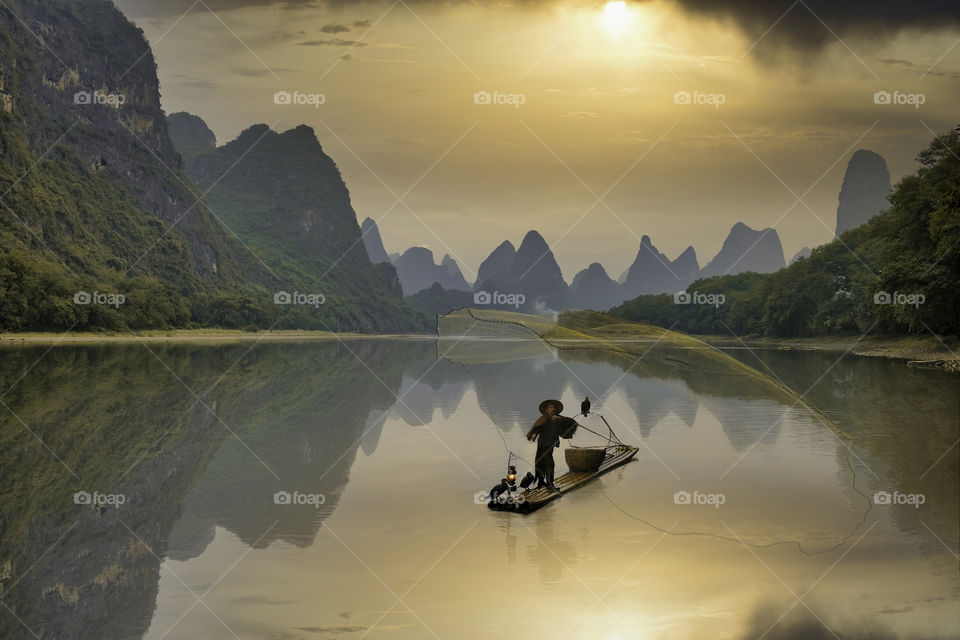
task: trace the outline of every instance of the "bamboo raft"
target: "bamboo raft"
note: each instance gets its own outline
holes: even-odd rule
[[[605,458],[597,469],[590,471],[569,471],[553,480],[557,490],[553,491],[545,487],[537,489],[530,489],[513,493],[514,499],[503,502],[491,501],[487,502],[488,508],[498,511],[506,511],[525,514],[533,512],[558,498],[563,494],[579,487],[607,472],[630,461],[638,451],[638,448],[625,445],[607,447]]]

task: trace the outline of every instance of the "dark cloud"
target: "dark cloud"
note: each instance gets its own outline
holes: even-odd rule
[[[350,32],[352,28],[346,25],[334,23],[323,25],[320,29],[321,32],[331,34]]]
[[[364,47],[369,46],[365,43],[360,41],[338,38],[332,38],[330,39],[326,39],[312,40],[299,43],[299,46],[320,47]]]
[[[931,0],[920,2],[900,0],[875,0],[871,2],[860,0],[799,0],[793,5],[787,0],[675,0],[691,13],[734,20],[750,38],[764,38],[756,48],[761,50],[777,47],[804,50],[819,49],[839,38],[852,37],[875,39],[884,39],[903,29],[912,28],[927,30],[947,28],[960,29],[960,11],[956,0]]]
[[[358,29],[362,28],[366,29],[372,27],[372,22],[369,20],[357,20],[352,23],[353,27]]]

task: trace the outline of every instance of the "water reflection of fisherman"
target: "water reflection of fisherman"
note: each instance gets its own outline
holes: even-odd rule
[[[563,409],[563,405],[559,400],[549,399],[542,402],[539,406],[540,415],[526,435],[527,439],[537,443],[535,462],[536,479],[538,483],[536,488],[546,487],[553,491],[557,490],[554,484],[555,466],[553,455],[554,448],[559,446],[559,439],[562,425],[560,413]]]

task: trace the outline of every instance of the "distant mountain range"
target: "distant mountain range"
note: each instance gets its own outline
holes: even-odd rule
[[[779,237],[774,229],[754,230],[740,222],[732,228],[719,254],[701,271],[694,248],[689,246],[673,261],[656,248],[649,236],[643,236],[635,259],[618,281],[614,281],[600,263],[593,263],[576,274],[568,286],[552,251],[540,233],[535,230],[527,232],[518,249],[508,240],[499,244],[479,266],[477,279],[471,286],[463,277],[452,258],[445,256],[441,265],[434,264],[433,253],[422,247],[414,247],[392,259],[407,295],[418,294],[422,309],[431,313],[444,306],[443,291],[452,292],[447,298],[450,305],[463,306],[463,291],[491,294],[488,302],[483,295],[476,298],[476,303],[530,311],[559,310],[578,308],[605,310],[637,296],[681,291],[697,279],[714,275],[733,274],[749,271],[768,273],[784,268],[785,261]],[[361,225],[369,231],[363,236],[370,254],[379,253],[377,245],[383,245],[374,222],[368,219]],[[500,294],[503,301],[498,303],[493,294]]]
[[[498,245],[480,265],[472,287],[462,277],[449,255],[443,258],[456,272],[453,283],[449,274],[433,262],[433,257],[424,249],[418,249],[416,260],[407,257],[413,248],[402,256],[386,256],[376,223],[368,219],[363,222],[364,238],[369,255],[395,263],[406,294],[431,291],[421,297],[431,312],[443,306],[443,291],[501,292],[522,294],[525,301],[521,306],[524,310],[583,308],[605,310],[638,296],[681,291],[697,279],[751,272],[766,274],[785,268],[787,264],[779,235],[774,228],[755,230],[740,221],[734,224],[716,256],[701,269],[694,248],[689,246],[673,260],[658,250],[648,235],[642,236],[636,258],[615,282],[601,264],[596,262],[575,274],[568,287],[553,253],[541,235],[535,231],[528,232],[518,250],[508,239]],[[887,206],[890,178],[884,159],[873,151],[859,150],[850,159],[841,188],[837,217],[837,234],[864,223]],[[810,247],[803,247],[791,258],[789,265],[812,254]],[[460,304],[465,298],[460,294],[448,296],[450,303]],[[512,300],[505,307],[516,306]]]

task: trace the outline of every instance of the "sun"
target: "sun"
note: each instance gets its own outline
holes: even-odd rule
[[[611,37],[618,38],[623,34],[632,18],[632,13],[625,0],[616,0],[605,3],[601,20],[604,29]]]

